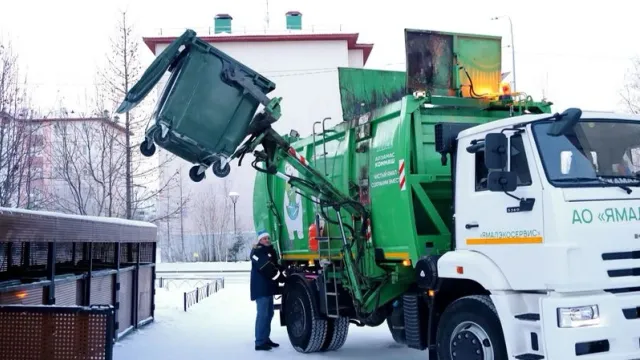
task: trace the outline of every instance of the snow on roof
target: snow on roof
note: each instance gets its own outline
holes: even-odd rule
[[[154,224],[146,222],[116,218],[67,214],[45,211],[39,211],[15,208],[0,207],[0,242],[16,241],[67,242],[156,242],[157,228]]]
[[[324,33],[318,32],[312,32],[304,30],[283,30],[282,32],[262,34],[243,34],[223,33],[212,35],[197,36],[202,40],[209,43],[232,42],[267,42],[290,41],[346,41],[348,50],[363,50],[363,63],[366,63],[373,48],[374,44],[364,43],[358,43],[359,33],[333,32]],[[165,44],[169,44],[178,38],[178,36],[156,36],[154,37],[143,37],[143,41],[155,56],[157,45]]]

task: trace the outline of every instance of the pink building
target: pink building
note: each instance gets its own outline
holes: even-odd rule
[[[20,169],[10,174],[6,169],[0,177],[14,179],[14,198],[9,206],[27,207],[95,215],[104,215],[99,199],[105,197],[104,188],[96,185],[105,180],[111,181],[109,189],[119,187],[124,190],[124,177],[108,174],[121,169],[124,155],[124,141],[125,129],[123,125],[105,117],[51,118],[41,118],[31,119],[11,117],[5,114],[2,118],[2,125],[5,130],[5,141],[10,145],[4,145],[0,151],[0,164],[6,165],[12,163]]]

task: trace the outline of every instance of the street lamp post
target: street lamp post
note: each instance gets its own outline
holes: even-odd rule
[[[515,59],[515,50],[514,43],[513,28],[512,19],[507,15],[503,15],[505,16],[500,16],[494,17],[490,20],[497,20],[501,18],[507,18],[509,22],[510,26],[511,45],[512,53],[512,61],[513,83],[513,92],[516,92],[516,80]]]
[[[240,195],[236,192],[231,192],[229,193],[229,197],[230,197],[233,203],[233,214],[234,234],[234,241],[237,241],[237,231],[236,210],[236,204],[238,199]],[[228,263],[228,248],[227,246],[226,255],[226,260]]]

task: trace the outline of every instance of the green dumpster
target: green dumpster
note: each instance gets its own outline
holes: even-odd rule
[[[187,30],[158,56],[128,93],[116,112],[123,113],[131,110],[147,96],[168,70],[170,76],[159,98],[152,116],[153,123],[147,130],[140,150],[144,156],[151,156],[155,153],[156,145],[195,165],[191,169],[190,174],[192,181],[201,181],[205,175],[204,171],[210,166],[216,176],[223,177],[229,175],[230,169],[228,162],[238,146],[249,133],[252,121],[259,105],[267,105],[271,100],[265,96],[276,88],[274,83],[211,45],[198,38],[193,30]]]

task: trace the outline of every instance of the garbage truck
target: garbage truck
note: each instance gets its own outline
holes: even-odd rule
[[[576,108],[552,113],[550,102],[533,98],[502,83],[500,37],[405,29],[406,72],[388,72],[365,69],[340,69],[340,88],[344,119],[323,121],[320,108],[310,136],[301,137],[295,129],[280,135],[270,126],[287,112],[280,97],[267,97],[276,84],[200,39],[190,29],[159,55],[126,97],[117,112],[127,112],[143,99],[167,71],[171,72],[140,150],[151,157],[157,145],[193,164],[193,179],[198,182],[209,167],[217,177],[229,176],[231,162],[252,153],[251,165],[256,171],[253,212],[256,229],[269,231],[287,277],[281,288],[280,325],[285,326],[292,346],[301,354],[337,350],[344,345],[351,326],[387,326],[393,341],[428,353],[429,359],[640,359],[640,235],[640,181],[638,177],[640,149],[640,116],[586,111]]]

